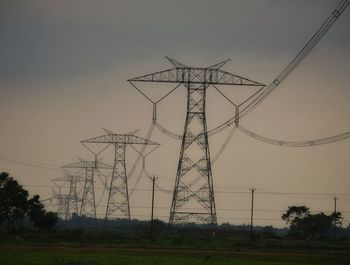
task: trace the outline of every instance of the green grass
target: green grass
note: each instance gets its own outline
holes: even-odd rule
[[[113,232],[83,231],[65,231],[50,232],[30,231],[17,234],[0,234],[0,265],[110,265],[218,265],[326,265],[350,265],[350,240],[340,240],[336,241],[328,239],[318,240],[296,240],[273,238],[261,238],[250,242],[248,237],[220,235],[215,237],[203,235],[188,235],[184,236],[174,235],[159,237],[151,239],[147,236],[118,234]]]
[[[287,252],[262,250],[264,251],[250,250],[241,251],[195,250],[175,249],[177,250],[164,249],[120,248],[95,245],[82,247],[66,246],[51,246],[7,245],[2,244],[0,247],[0,265],[7,265],[94,265],[179,265],[282,265],[307,265],[311,264],[324,265],[346,265],[350,264],[350,254],[345,253],[341,255],[324,250],[310,253],[289,251]]]

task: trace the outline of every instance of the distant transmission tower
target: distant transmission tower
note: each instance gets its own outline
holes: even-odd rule
[[[194,221],[217,226],[217,220],[213,184],[208,138],[206,118],[206,90],[209,85],[220,85],[251,86],[262,87],[263,85],[259,83],[224,71],[220,69],[227,61],[222,62],[205,68],[195,67],[190,67],[173,59],[166,57],[175,68],[146,75],[127,80],[137,89],[133,82],[154,82],[183,84],[187,89],[187,111],[182,142],[175,183],[169,220],[170,225],[174,223]],[[192,210],[195,205],[196,211],[188,210],[190,206]],[[156,114],[153,115],[155,120]]]
[[[54,179],[53,181],[56,182],[63,182],[65,183],[61,186],[57,185],[58,189],[58,193],[54,192],[54,194],[53,198],[55,198],[57,202],[57,210],[58,216],[62,218],[63,219],[68,220],[72,218],[73,213],[79,214],[78,207],[79,201],[80,201],[77,190],[77,182],[81,182],[83,180],[80,176],[68,174],[66,176],[59,178]],[[63,186],[67,184],[68,182],[68,187],[69,191],[68,194],[62,194],[61,189]]]
[[[62,195],[60,192],[53,194],[53,198],[56,200],[57,216],[63,219],[66,219],[66,198],[63,197],[66,195]]]
[[[107,134],[82,141],[80,142],[85,145],[89,143],[100,144],[113,145],[114,147],[114,162],[109,191],[107,206],[106,210],[105,219],[109,218],[114,214],[118,212],[122,214],[123,217],[130,219],[130,212],[128,184],[128,177],[127,175],[125,158],[126,154],[126,147],[129,145],[152,145],[159,146],[159,144],[149,140],[141,138],[132,134],[116,134],[108,130],[104,129]]]
[[[52,198],[55,199],[56,203],[57,214],[59,218],[66,220],[66,214],[68,202],[68,195],[66,194],[62,194],[62,192],[61,190],[63,185],[58,185],[57,182],[66,181],[65,179],[61,178],[57,178],[52,180],[52,181],[55,185],[57,189],[57,191],[54,187],[53,191],[53,195]]]
[[[112,169],[112,167],[106,164],[100,162],[96,160],[92,161],[81,160],[78,162],[73,163],[63,166],[62,168],[67,171],[69,169],[80,169],[84,170],[85,175],[83,192],[81,201],[80,212],[80,216],[84,215],[90,217],[96,218],[96,209],[95,190],[94,188],[95,176],[99,169]]]
[[[77,182],[81,182],[82,180],[82,178],[77,176],[72,175],[68,175],[70,176],[67,176],[69,182],[69,186],[68,201],[66,207],[66,219],[68,219],[72,218],[74,212],[77,215],[79,215],[79,208],[78,203],[80,200],[78,196],[77,189]]]

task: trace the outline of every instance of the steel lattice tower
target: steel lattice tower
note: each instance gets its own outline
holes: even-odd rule
[[[108,165],[95,160],[96,161],[91,161],[80,160],[80,161],[66,165],[62,167],[64,170],[73,169],[83,169],[85,174],[84,186],[83,191],[80,208],[80,216],[84,215],[90,217],[96,218],[96,210],[95,191],[94,184],[95,180],[94,179],[98,169],[112,169],[112,167]]]
[[[83,180],[81,177],[72,175],[68,175],[67,178],[67,179],[69,183],[69,191],[67,201],[65,218],[68,219],[72,218],[73,213],[79,214],[79,208],[78,203],[80,200],[78,196],[77,189],[77,182],[81,182]]]
[[[217,221],[210,156],[208,140],[206,117],[206,89],[211,85],[224,85],[263,86],[259,83],[224,71],[220,69],[227,61],[203,68],[197,67],[190,67],[173,59],[166,57],[174,67],[174,68],[163,71],[145,75],[128,80],[130,83],[135,82],[155,82],[183,84],[187,90],[187,111],[175,183],[169,220],[169,224],[180,222],[196,221],[202,223],[216,226]],[[196,211],[190,211],[185,208],[192,205],[195,205]]]
[[[69,187],[69,192],[73,189],[72,184],[74,183],[70,181],[70,177],[69,176],[65,176],[63,177],[57,178],[51,181],[56,185],[58,189],[58,194],[53,188],[53,197],[56,201],[57,213],[60,218],[67,220],[71,217],[71,209],[74,204],[75,203],[71,200],[74,198],[69,195],[71,194],[62,194],[61,190],[64,184],[65,185],[68,181]],[[63,182],[63,185],[57,185],[57,182]]]
[[[159,144],[149,140],[130,134],[116,134],[107,130],[105,130],[108,134],[81,141],[84,144],[91,143],[95,143],[110,145],[114,145],[114,162],[109,191],[107,206],[106,210],[105,219],[110,218],[114,213],[118,212],[130,220],[130,212],[128,184],[128,178],[126,168],[126,163],[125,159],[126,155],[126,147],[129,145],[154,145],[159,146]]]
[[[52,198],[56,199],[57,205],[57,213],[59,217],[63,219],[68,219],[66,218],[67,214],[68,196],[69,195],[63,194],[62,195],[60,191],[52,196],[54,197]]]

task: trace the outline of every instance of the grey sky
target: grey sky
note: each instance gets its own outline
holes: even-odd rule
[[[297,53],[335,7],[338,1],[286,1],[128,1],[1,1],[0,6],[0,124],[0,154],[57,165],[67,164],[78,156],[89,159],[89,155],[79,144],[80,140],[102,134],[102,126],[122,133],[141,127],[140,136],[144,136],[151,121],[152,106],[127,83],[127,79],[171,67],[163,56],[168,55],[190,65],[206,65],[228,58],[233,60],[223,69],[268,84]],[[325,137],[349,130],[350,96],[349,85],[350,33],[349,35],[350,13],[347,9],[321,42],[289,78],[262,104],[242,121],[243,125],[256,132],[277,139],[300,140]],[[220,189],[245,190],[252,185],[261,191],[342,193],[349,193],[349,170],[350,140],[323,146],[299,149],[266,145],[236,132],[226,149],[213,168],[219,222],[243,223],[247,213],[221,210],[249,207],[248,195],[220,193]],[[152,138],[163,145],[149,160],[149,171],[159,176],[159,184],[169,189],[173,186],[180,143],[168,138],[157,131]],[[180,89],[159,106],[159,120],[166,127],[181,134],[185,112],[185,89]],[[302,203],[317,209],[330,210],[332,206],[331,196],[325,198],[303,197],[269,197],[261,195],[257,209],[284,209],[292,203]],[[0,160],[0,170],[7,170],[26,184],[51,185],[50,179],[60,176],[60,173],[16,165]],[[235,111],[214,90],[208,91],[208,124],[211,128],[228,119]],[[230,129],[210,139],[211,154],[216,154],[228,133]],[[131,205],[144,205],[149,195],[135,192]],[[350,197],[342,197],[339,202],[340,210],[349,211]],[[30,187],[31,191],[49,197],[51,189]],[[161,206],[170,206],[170,195],[159,193]],[[260,218],[278,218],[280,214],[260,213]],[[146,179],[140,182],[139,188],[150,187],[150,182]],[[240,91],[224,89],[232,99]],[[168,215],[168,209],[159,209],[158,216]],[[261,224],[283,224],[279,222],[260,220]],[[142,209],[135,209],[131,213],[145,215]],[[219,217],[233,218],[225,220]]]

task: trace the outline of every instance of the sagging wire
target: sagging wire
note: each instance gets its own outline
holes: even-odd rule
[[[296,147],[308,147],[317,145],[321,145],[335,142],[343,140],[350,138],[350,131],[336,135],[329,137],[318,139],[309,140],[303,141],[294,141],[278,140],[259,135],[245,128],[238,124],[237,128],[244,133],[254,138],[263,142],[275,145],[283,146]]]
[[[319,41],[331,27],[348,6],[350,2],[349,0],[342,0],[337,6],[336,8],[307,43],[295,57],[271,83],[271,84],[261,89],[246,101],[241,104],[244,104],[250,100],[255,97],[251,102],[240,111],[240,118],[244,117],[249,113],[269,95],[290,75],[293,71],[304,59],[317,44]],[[208,131],[208,134],[214,134],[222,130],[228,126],[234,121],[234,116],[228,120],[220,125]]]
[[[159,145],[146,154],[144,154],[147,146],[145,145],[142,146],[141,151],[139,151],[131,145],[130,145],[138,154],[137,158],[131,169],[128,174],[128,179],[132,176],[138,164],[139,164],[142,158],[142,161],[144,161],[144,157],[145,157],[151,153],[157,148],[159,147]],[[136,179],[135,183],[132,189],[130,189],[129,196],[130,198],[139,183],[141,179],[141,177],[144,171],[144,164],[143,162],[142,168]],[[155,125],[154,126],[154,122],[152,122],[147,133],[146,138],[147,142],[150,139],[153,133]]]

